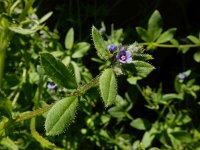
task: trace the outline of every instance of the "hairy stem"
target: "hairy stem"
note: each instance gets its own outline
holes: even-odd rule
[[[40,108],[36,110],[28,112],[23,113],[16,118],[15,122],[19,122],[25,120],[30,119],[34,117],[42,114],[46,112],[52,108],[55,104],[55,103],[48,105],[42,108]],[[81,86],[68,96],[81,96],[87,92],[87,91],[98,83],[100,75],[97,76],[88,83],[82,86]]]

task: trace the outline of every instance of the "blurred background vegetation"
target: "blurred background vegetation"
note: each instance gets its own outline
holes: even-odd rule
[[[45,114],[37,118],[36,126],[33,119],[22,121],[7,127],[7,122],[8,114],[0,113],[1,117],[0,132],[0,149],[48,149],[62,147],[65,149],[101,149],[105,150],[110,149],[121,149],[128,150],[137,146],[137,150],[153,147],[157,147],[162,149],[181,150],[199,150],[200,146],[200,112],[198,86],[197,90],[193,90],[193,85],[200,85],[200,63],[194,60],[194,53],[200,49],[196,47],[185,50],[174,48],[157,47],[156,49],[145,50],[146,53],[150,53],[154,59],[149,61],[156,69],[145,79],[138,81],[142,88],[138,89],[135,85],[130,85],[126,80],[127,76],[120,76],[117,78],[118,84],[118,105],[106,110],[103,105],[97,89],[93,88],[89,90],[86,96],[87,101],[81,101],[80,106],[80,110],[76,117],[75,122],[61,135],[54,137],[45,136],[44,123]],[[123,44],[131,44],[135,42],[142,43],[141,37],[136,33],[136,27],[140,26],[146,28],[149,18],[155,10],[159,10],[163,20],[163,29],[165,30],[173,27],[177,28],[174,38],[178,40],[180,44],[194,44],[187,37],[190,35],[199,36],[200,26],[200,17],[199,0],[83,0],[36,0],[33,4],[34,11],[32,10],[30,14],[36,13],[39,19],[52,10],[53,14],[45,23],[44,31],[34,32],[31,36],[16,34],[9,45],[6,54],[6,58],[3,88],[0,91],[0,99],[7,97],[11,99],[14,117],[18,115],[22,112],[27,112],[58,100],[64,95],[52,93],[47,87],[47,83],[51,80],[44,75],[40,69],[39,52],[44,51],[52,52],[60,58],[63,59],[71,56],[64,46],[66,35],[72,27],[74,30],[75,45],[79,42],[87,42],[91,44],[88,51],[84,55],[79,58],[70,58],[76,64],[83,74],[80,75],[84,83],[88,82],[100,72],[99,68],[101,64],[92,60],[91,58],[96,58],[97,54],[92,41],[91,32],[91,28],[93,25],[101,30],[103,23],[106,27],[106,34],[110,36],[113,25],[115,30],[119,29],[123,29]],[[187,71],[187,77],[186,81],[178,81],[177,74]],[[146,99],[151,99],[157,108],[148,108]],[[4,12],[3,1],[0,0],[0,13]],[[42,101],[41,103],[37,101],[38,89],[42,91],[41,95],[38,99]],[[4,110],[5,103],[0,103],[1,111]],[[44,137],[49,141],[41,140],[37,133]],[[157,137],[144,136],[151,132]],[[155,102],[163,99],[171,101],[169,102]],[[140,145],[141,141],[147,144],[144,147]],[[182,99],[176,95],[184,93]],[[21,10],[24,5],[24,1],[19,7]],[[172,93],[175,95],[164,95],[167,93]],[[12,15],[14,19],[19,15]],[[185,144],[177,142],[177,139]],[[168,136],[168,129],[170,129],[170,133]],[[186,91],[181,91],[183,87]],[[178,130],[178,135],[174,132]],[[158,131],[155,134],[154,129]],[[177,85],[181,87],[173,87]]]

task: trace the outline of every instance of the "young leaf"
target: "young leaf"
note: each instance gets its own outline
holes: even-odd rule
[[[50,18],[53,13],[51,10],[50,12],[49,12],[42,17],[39,21],[40,24],[44,22]]]
[[[15,26],[11,27],[13,26],[9,27],[9,31],[10,30],[14,32],[19,34],[26,35],[34,33],[43,28],[43,26],[38,26],[40,25],[36,26],[30,29],[26,29],[21,27],[13,27]]]
[[[47,115],[47,117],[45,123],[46,134],[49,135],[57,135],[62,133],[66,127],[67,127],[71,124],[75,117],[76,111],[78,104],[78,98],[74,96],[72,97],[68,97],[61,100],[56,103],[50,110]]]
[[[77,63],[76,63],[73,61],[71,61],[71,64],[73,68],[75,76],[76,82],[79,83],[81,82],[81,71],[79,70],[81,70]]]
[[[146,29],[145,29],[141,27],[136,27],[136,30],[138,34],[141,38],[143,40],[147,42],[150,42],[151,40],[149,35]]]
[[[199,39],[196,37],[192,35],[190,35],[186,37],[195,44],[200,44],[200,39]]]
[[[154,41],[158,38],[162,31],[162,19],[160,14],[158,10],[155,10],[153,14],[151,16],[148,23],[148,28],[147,30],[149,35],[151,39],[151,41]]]
[[[130,124],[131,126],[139,130],[148,130],[151,126],[150,122],[147,120],[143,118],[136,118],[138,119],[134,119]]]
[[[46,74],[53,80],[58,84],[64,87],[71,89],[73,89],[77,87],[77,85],[74,77],[70,70],[67,68],[66,67],[62,62],[58,60],[50,54],[48,53],[42,53],[40,54],[42,66],[44,69]]]
[[[100,58],[101,57],[103,59],[108,59],[109,55],[108,49],[107,51],[106,49],[106,45],[101,35],[97,29],[93,26],[92,29],[92,37],[94,44]]]
[[[175,28],[171,28],[169,29],[160,35],[161,36],[157,39],[156,43],[164,43],[170,41],[173,37],[177,29]]]
[[[74,29],[72,28],[70,28],[66,35],[65,40],[65,48],[68,49],[72,49],[74,42]]]
[[[111,68],[109,68],[104,71],[100,77],[99,83],[100,91],[102,98],[106,106],[108,106],[114,103],[116,99],[117,91],[117,85],[114,73]]]
[[[81,42],[77,44],[74,46],[75,51],[72,55],[72,58],[80,58],[84,56],[86,54],[90,47],[90,44],[85,42]]]

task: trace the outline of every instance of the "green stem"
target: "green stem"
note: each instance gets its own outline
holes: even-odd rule
[[[151,104],[151,103],[147,97],[146,97],[141,88],[138,83],[137,85],[136,83],[136,86],[140,92],[141,94],[147,102],[150,106]]]
[[[170,48],[187,48],[200,47],[200,44],[188,44],[178,45],[164,44],[157,43],[151,42],[150,43],[148,42],[146,43],[137,43],[140,45],[145,46],[149,45],[153,45],[157,47]]]
[[[1,31],[0,36],[0,45],[1,43],[0,48],[0,90],[2,86],[3,77],[4,67],[6,54],[6,50],[8,46],[9,40],[10,42],[9,30],[5,29]]]
[[[5,50],[1,51],[0,49],[0,90],[2,86],[3,76],[4,67],[5,57]]]
[[[157,121],[159,121],[163,115],[165,111],[169,106],[172,101],[169,101],[163,108],[159,114]]]
[[[17,21],[21,22],[26,16],[28,12],[28,11],[32,6],[35,0],[29,0],[26,4],[21,14],[20,15],[19,20]]]
[[[45,106],[45,107],[32,111],[28,112],[25,112],[23,113],[19,116],[18,117],[15,121],[15,122],[19,122],[25,120],[30,119],[34,117],[42,114],[46,112],[50,109],[52,108],[52,106],[56,103],[53,103],[53,104]]]
[[[52,108],[55,104],[54,102],[53,104],[45,106],[45,107],[32,111],[28,112],[26,112],[22,114],[16,118],[15,122],[19,122],[25,120],[30,119],[34,117],[42,114],[46,112]],[[99,80],[100,75],[97,76],[92,80],[88,83],[84,85],[79,87],[79,88],[69,95],[67,96],[81,96],[86,93],[89,89],[97,84]]]

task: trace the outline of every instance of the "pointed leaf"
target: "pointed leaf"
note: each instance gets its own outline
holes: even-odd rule
[[[80,83],[81,81],[81,70],[77,63],[76,63],[73,61],[71,61],[71,64],[73,67],[75,78],[77,83]]]
[[[14,27],[9,27],[10,30],[14,32],[19,34],[26,35],[34,33],[43,28],[43,26],[38,26],[40,25],[36,26],[30,29],[26,29],[21,27],[16,27],[12,26]]]
[[[161,36],[157,39],[156,43],[164,43],[170,41],[173,37],[177,29],[175,28],[171,28],[169,29],[160,35]]]
[[[155,10],[153,14],[151,16],[148,23],[148,28],[147,30],[149,35],[151,39],[151,41],[154,41],[158,38],[162,31],[162,19],[160,14],[158,10]]]
[[[72,58],[80,58],[84,56],[86,54],[90,47],[90,44],[85,42],[81,42],[77,44],[74,46],[74,48],[75,50],[72,56]]]
[[[75,117],[76,112],[78,104],[78,100],[76,96],[75,98],[74,96],[72,97],[68,97],[61,100],[56,103],[50,110],[47,115],[47,117],[45,123],[46,134],[49,135],[57,135],[62,133],[66,127],[67,127],[71,124]]]
[[[147,42],[150,42],[151,40],[149,35],[146,29],[145,29],[141,27],[136,27],[136,30],[138,34],[141,38],[143,40]]]
[[[195,44],[200,44],[200,39],[199,39],[196,37],[192,35],[190,35],[186,37]]]
[[[150,122],[147,120],[143,118],[136,118],[138,119],[134,119],[130,124],[131,126],[139,130],[148,130],[151,126]]]
[[[100,57],[103,59],[108,59],[109,55],[109,51],[106,49],[106,45],[101,35],[97,29],[93,26],[92,29],[92,38],[96,49],[99,56]]]
[[[100,91],[102,98],[106,106],[108,106],[114,103],[116,99],[117,93],[117,85],[114,73],[111,68],[109,68],[104,71],[100,77],[99,83]]]
[[[51,10],[50,12],[49,12],[42,17],[39,21],[40,24],[44,22],[50,18],[53,13]]]
[[[41,53],[40,56],[41,56],[41,60],[42,66],[44,69],[46,74],[54,81],[58,84],[64,87],[71,89],[73,89],[77,87],[77,85],[74,77],[70,70],[67,68],[66,67],[62,62],[58,60],[50,54],[48,53]]]
[[[72,49],[74,42],[74,29],[72,28],[70,28],[66,35],[65,40],[65,48],[68,49]]]
[[[193,138],[192,138],[191,134],[185,131],[176,131],[169,133],[175,138],[180,141],[185,141],[183,142],[190,143],[191,142]]]

